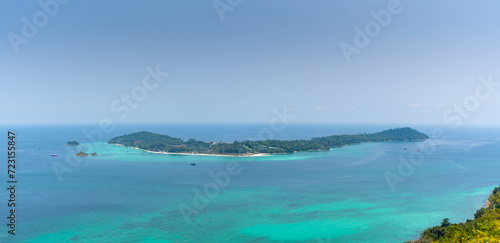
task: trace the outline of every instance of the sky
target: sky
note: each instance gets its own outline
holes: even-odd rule
[[[500,2],[492,0],[480,1],[461,0],[423,1],[400,0],[378,1],[357,0],[333,1],[261,0],[105,1],[89,0],[85,1],[65,0],[18,1],[0,0],[0,91],[0,124],[97,123],[105,119],[118,123],[169,122],[270,122],[285,111],[297,123],[395,123],[399,124],[500,125],[500,44]]]

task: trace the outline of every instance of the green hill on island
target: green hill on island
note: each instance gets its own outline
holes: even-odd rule
[[[411,241],[411,243],[443,242],[485,242],[500,242],[500,187],[496,187],[488,199],[489,204],[484,208],[478,209],[474,216],[474,220],[468,220],[464,223],[452,224],[448,222],[448,218],[444,219],[440,226],[436,226],[428,229],[421,233],[421,238],[415,241]]]
[[[381,132],[368,134],[366,133],[354,135],[336,135],[314,138],[310,140],[284,140],[236,141],[230,143],[218,142],[207,142],[190,139],[187,141],[177,138],[145,131],[128,134],[110,139],[107,143],[132,147],[149,151],[160,152],[197,154],[232,155],[239,156],[265,153],[266,154],[284,154],[305,151],[325,151],[334,147],[371,142],[406,141],[418,141],[428,139],[427,135],[410,128],[406,127],[387,130]]]

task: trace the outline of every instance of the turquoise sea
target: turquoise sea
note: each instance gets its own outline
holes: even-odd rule
[[[147,130],[186,139],[192,138],[209,141],[225,141],[244,140],[258,135],[268,124],[118,124],[113,131],[97,136],[98,125],[24,125],[0,126],[4,134],[0,137],[2,182],[6,186],[7,176],[7,130],[15,131],[17,145],[16,236],[8,235],[6,226],[8,191],[0,190],[0,242],[400,242],[417,238],[422,229],[437,225],[447,216],[453,222],[460,222],[473,217],[474,211],[483,206],[492,189],[500,184],[500,127],[463,127],[456,129],[441,127],[442,136],[436,136],[434,126],[411,126],[431,136],[430,140],[423,142],[403,142],[369,143],[338,148],[325,152],[307,152],[284,155],[239,158],[231,157],[170,155],[154,154],[105,143],[112,137],[138,131]],[[282,131],[272,133],[276,139],[302,139],[335,134],[351,134],[376,132],[396,127],[392,125],[290,124]],[[87,157],[77,161],[72,155],[79,150],[98,153],[98,157]],[[78,149],[63,145],[70,139],[83,143]],[[391,187],[386,178],[386,174],[400,179]],[[88,138],[86,132],[95,135]]]

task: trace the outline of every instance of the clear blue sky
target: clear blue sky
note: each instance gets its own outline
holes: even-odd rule
[[[500,14],[500,2],[492,0],[400,1],[400,13],[391,14],[391,19],[370,42],[347,62],[340,46],[343,42],[354,45],[355,27],[362,29],[375,18],[369,12],[387,10],[389,1],[342,1],[242,0],[241,4],[224,13],[221,21],[211,0],[155,1],[71,1],[64,5],[39,28],[36,34],[17,46],[18,52],[14,50],[8,33],[23,36],[23,16],[31,23],[36,16],[43,22],[42,7],[35,1],[2,1],[0,19],[0,89],[0,123],[97,123],[104,117],[116,122],[267,122],[275,116],[270,109],[288,107],[296,117],[293,122],[368,123],[416,123],[449,124],[458,113],[448,113],[445,120],[443,114],[472,95],[480,83],[478,77],[492,75],[493,81],[500,82]],[[111,105],[124,94],[130,94],[148,73],[145,68],[157,66],[171,74],[127,115],[112,110]],[[500,87],[494,87],[488,98],[480,100],[468,117],[461,117],[464,124],[500,124]],[[482,95],[490,90],[482,89]]]

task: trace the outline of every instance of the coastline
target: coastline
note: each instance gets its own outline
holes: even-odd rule
[[[131,148],[143,151],[150,153],[160,154],[173,155],[181,155],[200,156],[208,156],[227,157],[255,157],[270,156],[271,154],[262,153],[254,154],[243,155],[217,154],[213,154],[193,153],[180,153],[164,152],[152,151],[138,148],[134,147],[127,146],[119,144],[110,144],[113,145],[122,146],[127,148]]]
[[[448,218],[443,219],[443,221],[440,226],[429,227],[422,232],[419,239],[410,241],[406,243],[437,242],[461,242],[464,240],[468,242],[475,240],[474,242],[493,242],[492,239],[496,242],[500,242],[498,236],[498,227],[490,227],[493,226],[497,226],[500,222],[500,215],[498,209],[498,202],[500,195],[500,186],[494,188],[491,194],[485,202],[485,206],[478,209],[474,215],[473,219],[468,219],[464,222],[456,223],[450,223]]]
[[[368,142],[418,141],[429,139],[427,135],[409,127],[390,129],[376,133],[368,134],[365,133],[354,135],[335,135],[313,138],[309,140],[278,140],[252,141],[246,140],[241,142],[235,141],[231,143],[222,143],[198,141],[194,139],[184,140],[166,135],[159,134],[146,131],[142,131],[111,138],[108,142],[109,144],[122,145],[126,147],[131,147],[151,153],[178,155],[222,156],[227,157],[244,157],[267,156],[273,154],[290,154],[298,152],[328,151],[335,147],[340,147]],[[145,142],[138,149],[137,143]],[[176,146],[184,147],[179,149]]]
[[[427,135],[409,127],[390,129],[376,133],[352,135],[335,135],[313,138],[309,140],[286,140],[246,141],[240,142],[236,141],[231,143],[204,142],[191,139],[188,141],[166,135],[158,134],[146,131],[137,132],[112,138],[108,142],[109,144],[120,145],[139,149],[151,153],[175,155],[223,156],[226,157],[244,157],[267,156],[273,154],[289,154],[299,152],[328,151],[335,147],[340,147],[370,142],[417,141],[430,139]],[[143,141],[145,142],[139,148],[134,145]],[[175,146],[184,146],[184,149],[176,149]]]

